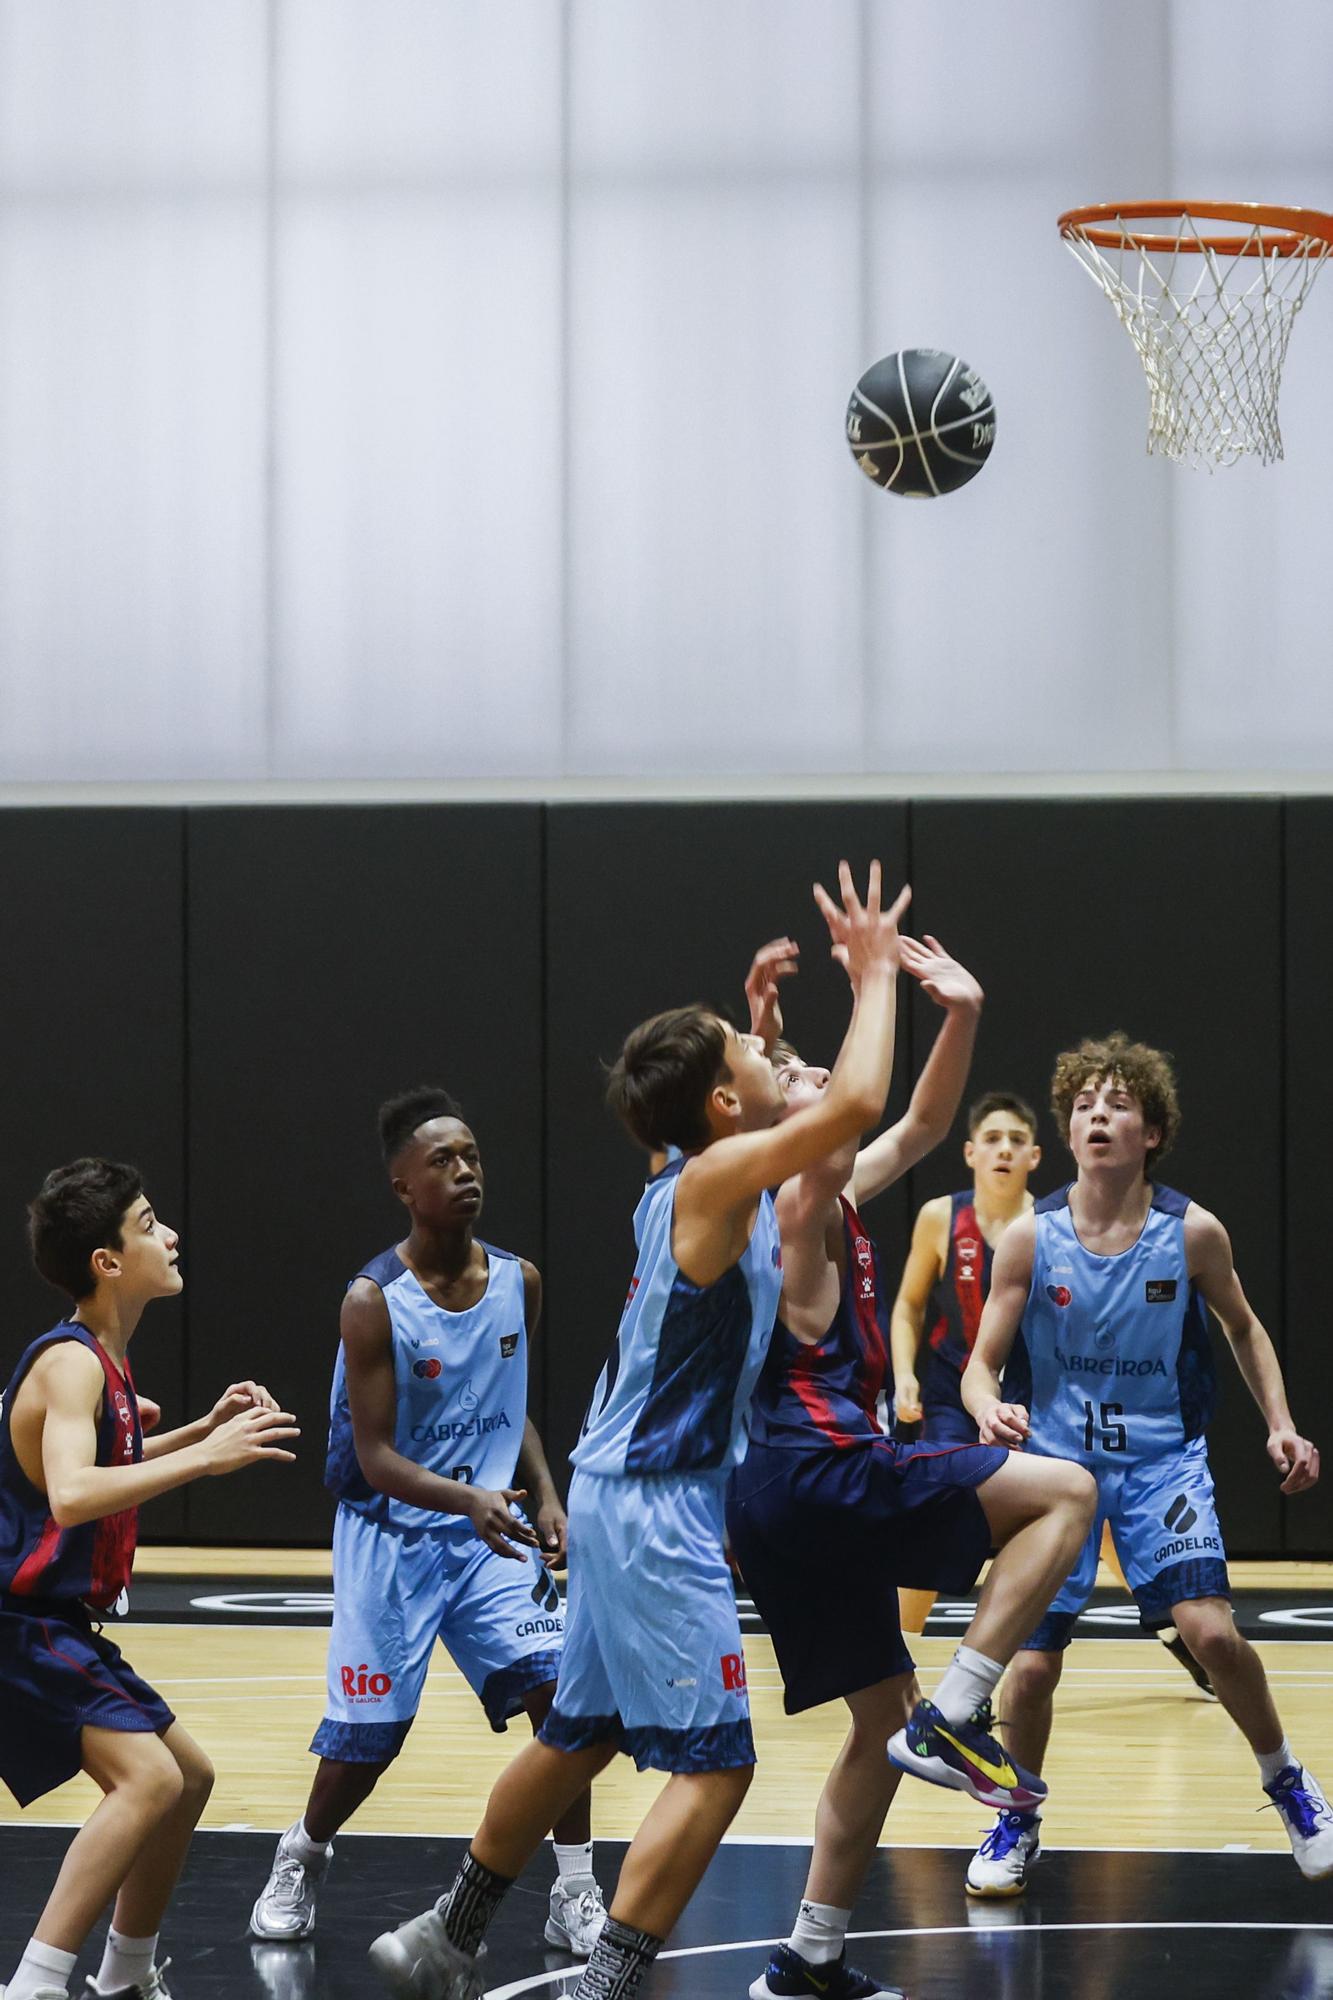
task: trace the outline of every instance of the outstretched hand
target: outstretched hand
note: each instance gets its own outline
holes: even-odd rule
[[[919,984],[928,997],[945,1009],[980,1009],[984,996],[979,982],[961,963],[951,956],[937,938],[927,933],[921,941],[905,934],[900,937],[901,965]]]
[[[854,886],[850,865],[844,860],[839,863],[839,888],[842,901],[840,909],[819,883],[814,884],[814,898],[826,921],[832,941],[831,954],[845,969],[855,989],[868,972],[878,969],[896,971],[901,963],[898,921],[911,900],[911,889],[905,885],[888,911],[881,910],[881,864],[877,859],[870,864],[866,902],[862,904]]]
[[[795,974],[798,968],[799,945],[790,937],[782,937],[767,942],[756,952],[745,982],[745,992],[750,1011],[750,1032],[762,1038],[766,1054],[771,1055],[773,1047],[782,1034],[783,1020],[780,1004],[778,982]]]

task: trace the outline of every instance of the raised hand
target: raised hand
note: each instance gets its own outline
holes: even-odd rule
[[[223,1423],[195,1448],[203,1452],[207,1472],[214,1475],[229,1473],[255,1463],[294,1460],[295,1453],[282,1447],[301,1435],[293,1414],[262,1406],[251,1406]]]
[[[526,1548],[539,1546],[538,1535],[529,1524],[511,1513],[511,1506],[526,1498],[526,1490],[494,1490],[475,1488],[470,1490],[465,1511],[479,1537],[497,1554],[518,1560],[526,1560]]]
[[[924,993],[944,1009],[980,1009],[984,996],[978,981],[961,963],[951,956],[938,939],[927,933],[921,941],[905,934],[900,937],[900,958],[903,969],[919,982]]]
[[[911,898],[910,886],[902,889],[888,912],[881,909],[881,863],[877,860],[870,863],[866,902],[862,904],[855,890],[850,865],[844,860],[839,865],[840,908],[818,882],[814,886],[814,898],[830,930],[832,956],[842,965],[855,989],[871,969],[897,970],[900,963],[900,941],[897,925]]]
[[[761,1037],[768,1055],[782,1034],[783,1022],[779,998],[778,981],[791,976],[798,970],[799,945],[787,936],[770,941],[759,948],[755,955],[745,982],[745,992],[750,1011],[750,1032]]]

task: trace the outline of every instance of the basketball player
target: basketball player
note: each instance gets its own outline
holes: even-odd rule
[[[1264,1789],[1281,1816],[1302,1874],[1313,1879],[1333,1872],[1333,1811],[1285,1738],[1260,1659],[1235,1626],[1205,1437],[1216,1391],[1206,1308],[1215,1312],[1268,1429],[1267,1451],[1287,1495],[1305,1491],[1319,1478],[1319,1452],[1294,1429],[1273,1344],[1243,1293],[1223,1224],[1199,1204],[1150,1178],[1179,1129],[1178,1095],[1171,1064],[1163,1053],[1116,1034],[1064,1052],[1056,1059],[1051,1103],[1078,1170],[1074,1180],[1009,1227],[997,1251],[988,1301],[962,1388],[983,1440],[1088,1465],[1098,1481],[1098,1520],[1062,1590],[1015,1658],[1003,1700],[1009,1747],[1038,1770],[1052,1729],[1052,1699],[1075,1620],[1092,1592],[1102,1520],[1108,1521],[1142,1614],[1169,1616],[1256,1754]],[[1036,1807],[1006,1813],[968,1866],[967,1887],[981,1897],[1018,1895],[1038,1854],[1040,1815]],[[1033,1371],[1030,1408],[1003,1396],[999,1378],[1020,1325]]]
[[[257,1383],[231,1385],[206,1418],[144,1441],[127,1350],[147,1303],[180,1292],[176,1233],[156,1216],[134,1167],[87,1157],[51,1172],[28,1209],[33,1259],[42,1276],[74,1300],[72,1313],[26,1347],[3,1395],[0,1429],[0,1776],[23,1807],[84,1770],[105,1796],[71,1844],[20,1964],[2,1993],[10,2000],[64,2000],[78,1954],[109,1902],[115,1905],[93,1993],[121,2000],[170,2000],[156,1956],[158,1930],[214,1779],[210,1761],[168,1708],[101,1633],[100,1619],[126,1603],[141,1503],[198,1478],[293,1458],[294,1422]]]
[[[1030,1782],[987,1732],[989,1696],[1014,1648],[1049,1601],[1091,1521],[1096,1492],[1086,1475],[1026,1478],[1039,1468],[971,1440],[951,1446],[899,1445],[881,1430],[876,1409],[888,1367],[888,1314],[877,1254],[859,1210],[945,1137],[962,1095],[982,998],[977,982],[933,938],[901,940],[902,964],[944,1010],[945,1019],[904,1118],[859,1151],[856,1140],[783,1184],[775,1201],[784,1260],[780,1319],[754,1395],[749,1452],[730,1483],[727,1523],[734,1553],[775,1644],[789,1714],[842,1697],[851,1712],[851,1730],[819,1800],[810,1872],[793,1932],[749,1989],[752,2000],[799,1996],[862,2000],[891,1993],[846,1962],[844,1937],[902,1769],[1007,1805],[1035,1802]],[[975,1619],[931,1703],[914,1704],[914,1666],[899,1631],[897,1584],[906,1581],[970,1589],[993,1544],[1001,1544]],[[829,1088],[826,1070],[806,1067],[780,1044],[779,1077],[793,1112]]]
[[[896,1415],[903,1422],[923,1421],[926,1441],[976,1442],[978,1429],[961,1402],[961,1376],[971,1351],[989,1285],[993,1252],[1007,1224],[1033,1207],[1027,1181],[1041,1158],[1035,1115],[1022,1098],[994,1091],[979,1099],[969,1113],[969,1139],[963,1154],[973,1173],[973,1188],[926,1202],[919,1213],[892,1317]],[[1143,1622],[1206,1694],[1213,1694],[1206,1675],[1173,1627],[1164,1619]],[[921,1633],[936,1595],[932,1592],[902,1591],[899,1598],[904,1632]],[[1005,1395],[1009,1401],[1027,1402],[1030,1386],[1020,1335],[1006,1366]],[[1100,1556],[1126,1589],[1109,1529],[1104,1529]],[[917,1359],[928,1312],[931,1328],[922,1381],[917,1380]]]
[[[327,1482],[339,1498],[333,1545],[335,1611],[329,1646],[327,1711],[310,1748],[321,1757],[303,1817],[284,1834],[250,1920],[253,1937],[299,1944],[314,1930],[317,1895],[339,1831],[399,1754],[416,1715],[437,1635],[473,1689],[496,1732],[525,1710],[535,1730],[550,1710],[564,1628],[558,1593],[539,1552],[562,1564],[567,1524],[536,1429],[527,1415],[528,1348],[540,1315],[541,1282],[534,1266],[478,1238],[484,1179],[477,1141],[449,1093],[424,1086],[389,1100],[378,1113],[382,1150],[393,1188],[412,1220],[407,1239],[364,1265],[345,1296],[333,1387]],[[544,1931],[546,1941],[586,1958],[606,1916],[594,1875],[587,1787],[567,1802],[553,1823],[557,1870]],[[536,1531],[515,1510],[528,1497]]]
[[[569,1627],[555,1703],[540,1733],[498,1781],[458,1878],[436,1907],[376,1941],[371,1957],[392,1990],[422,2000],[471,2000],[481,1992],[474,1959],[493,1913],[555,1816],[623,1748],[640,1766],[670,1774],[626,1854],[610,1916],[576,1991],[576,2000],[630,2000],[701,1877],[751,1783],[754,1755],[737,1610],[723,1547],[723,1492],[728,1471],[743,1451],[749,1398],[771,1337],[782,1279],[778,1233],[769,1189],[879,1120],[887,1092],[899,949],[896,924],[909,892],[883,912],[877,862],[862,906],[846,863],[840,864],[841,907],[814,891],[855,998],[834,1079],[818,1101],[783,1123],[784,1096],[758,1036],[742,1035],[701,1005],[669,1010],[632,1030],[612,1071],[607,1097],[645,1151],[680,1150],[648,1184],[634,1217],[638,1254],[626,1306],[575,1452],[571,1490]]]

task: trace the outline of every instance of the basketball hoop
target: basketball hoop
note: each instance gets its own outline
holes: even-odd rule
[[[1284,456],[1277,415],[1280,377],[1293,321],[1324,262],[1333,255],[1333,217],[1313,210],[1253,204],[1163,201],[1086,206],[1059,217],[1060,235],[1106,294],[1139,353],[1151,391],[1147,450],[1211,469],[1252,454],[1268,465]],[[1207,224],[1220,222],[1241,225],[1240,233],[1203,233]]]

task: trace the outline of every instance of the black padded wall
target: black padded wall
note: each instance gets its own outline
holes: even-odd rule
[[[1326,1041],[1333,981],[1333,799],[1293,799],[1287,805],[1285,928],[1286,1010],[1281,1048],[1285,1059],[1285,1234],[1288,1388],[1296,1424],[1321,1443],[1326,1468],[1320,1486],[1286,1504],[1287,1550],[1293,1555],[1327,1555],[1333,1551],[1333,1429],[1327,1418],[1333,1399],[1333,1331],[1328,1314],[1330,1238],[1330,1138],[1333,1133],[1333,1070]]]
[[[329,1391],[343,1291],[362,1263],[406,1233],[378,1153],[375,1112],[383,1097],[418,1082],[441,1083],[460,1100],[479,1137],[488,1190],[480,1233],[542,1265],[541,997],[540,808],[463,807],[202,810],[190,815],[189,1068],[188,1137],[192,1235],[191,1395],[202,1407],[234,1374],[258,1371],[304,1425],[300,1467],[253,1470],[190,1488],[188,1527],[200,1540],[325,1540],[333,1512],[321,1485]]]
[[[1052,1055],[1062,1048],[1117,1027],[1175,1055],[1184,1114],[1180,1140],[1158,1175],[1218,1214],[1230,1231],[1242,1281],[1282,1352],[1284,1337],[1282,1238],[1282,1040],[1281,805],[1270,800],[923,801],[912,808],[913,875],[918,907],[938,911],[941,935],[978,970],[988,994],[974,1077],[977,1088],[1013,1086],[1041,1112],[1045,1160],[1032,1185],[1042,1192],[1068,1179],[1069,1162],[1048,1109]],[[1265,1431],[1219,1331],[1214,1331],[1222,1394],[1211,1447],[1224,1527],[1234,1552],[1280,1546],[1282,1505],[1264,1450]],[[932,1156],[914,1175],[914,1196],[966,1184],[956,1146]]]
[[[182,1110],[184,1027],[181,999],[184,816],[174,811],[37,809],[0,812],[0,1026],[5,1054],[5,1142],[0,1151],[0,1215],[5,1319],[0,1388],[29,1339],[58,1320],[69,1306],[29,1266],[24,1235],[25,1205],[50,1167],[84,1154],[104,1154],[138,1164],[160,1216],[183,1230],[186,1297],[156,1303],[147,1310],[130,1352],[131,1367],[144,1394],[161,1402],[168,1426],[183,1417],[189,1274]],[[155,1501],[143,1528],[166,1535],[182,1532],[185,1518],[181,1493]]]
[[[616,1330],[634,1260],[632,1213],[643,1183],[644,1160],[603,1106],[603,1071],[632,1025],[665,1007],[696,999],[729,1006],[744,1020],[743,984],[754,948],[776,934],[791,933],[801,945],[801,973],[784,989],[786,1030],[809,1060],[833,1060],[846,1025],[850,1002],[845,977],[828,959],[828,933],[811,897],[816,876],[835,894],[838,860],[850,859],[863,892],[868,860],[878,854],[895,885],[904,878],[908,815],[902,802],[554,806],[548,810],[546,905],[547,945],[547,1199],[551,1326],[548,1442],[555,1458],[573,1445],[590,1390]],[[906,1194],[896,1188],[876,1202],[869,1218],[896,1259],[905,1241]],[[910,1068],[911,1049],[904,1031],[896,1072],[900,1079]]]
[[[381,1096],[412,1081],[439,1080],[461,1097],[481,1140],[489,1187],[483,1232],[542,1265],[548,1306],[532,1401],[558,1477],[623,1304],[642,1161],[602,1107],[602,1067],[636,1019],[683,997],[740,1005],[753,946],[790,927],[805,953],[788,1006],[789,1033],[811,1057],[832,1057],[846,1020],[846,995],[809,893],[816,872],[831,886],[840,853],[914,881],[913,929],[934,931],[977,971],[988,993],[973,1084],[1012,1083],[1044,1108],[1042,1188],[1065,1170],[1044,1103],[1052,1053],[1083,1033],[1119,1025],[1176,1053],[1186,1125],[1163,1175],[1215,1209],[1231,1229],[1242,1278],[1284,1354],[1297,1422],[1319,1439],[1330,1365],[1320,1317],[1330,1084],[1320,1042],[1333,968],[1333,800],[1184,799],[78,810],[0,812],[0,936],[9,1118],[0,1169],[8,1362],[62,1307],[27,1267],[22,1206],[51,1163],[93,1149],[137,1159],[162,1213],[182,1228],[185,1299],[150,1308],[132,1351],[138,1380],[173,1420],[201,1411],[236,1374],[260,1371],[306,1425],[299,1467],[208,1481],[145,1510],[146,1537],[324,1542],[332,1516],[321,1482],[328,1388],[346,1279],[403,1230],[376,1148],[374,1113]],[[1224,1396],[1213,1445],[1224,1517],[1234,1552],[1333,1554],[1333,1485],[1283,1504],[1263,1452],[1263,1429],[1219,1337]],[[948,1143],[868,1212],[895,1280],[915,1207],[962,1176],[960,1121]],[[903,1002],[892,1114],[903,1106],[939,1017],[918,995]]]

